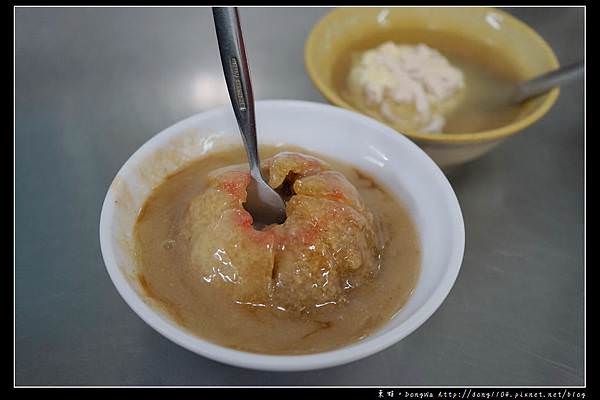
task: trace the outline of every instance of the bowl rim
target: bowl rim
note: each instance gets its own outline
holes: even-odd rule
[[[410,138],[425,142],[440,143],[457,143],[490,141],[506,137],[519,132],[536,122],[546,114],[555,103],[560,93],[560,88],[554,88],[541,98],[545,99],[528,115],[509,124],[498,128],[469,133],[455,133],[443,135],[435,135],[406,130],[401,132],[397,130],[395,131]],[[315,60],[313,56],[315,47],[319,44],[319,35],[329,23],[338,18],[341,13],[350,8],[339,7],[329,12],[320,18],[310,31],[305,43],[304,52],[305,67],[312,82],[323,96],[333,104],[356,112],[363,113],[344,100],[330,87],[321,80]],[[458,7],[466,9],[487,9],[499,14],[504,18],[511,21],[516,29],[531,37],[540,47],[549,59],[552,67],[558,69],[560,65],[556,55],[549,44],[531,27],[516,17],[502,10],[492,7]],[[416,7],[397,6],[392,7],[367,7],[373,9],[389,9],[420,8]],[[448,7],[432,7],[434,9]]]
[[[465,245],[465,234],[464,221],[459,202],[451,185],[439,167],[415,144],[401,135],[397,135],[393,129],[370,117],[338,107],[322,103],[293,100],[266,100],[255,103],[257,111],[263,108],[275,110],[279,107],[335,113],[372,125],[383,134],[409,148],[425,161],[433,178],[444,188],[451,212],[453,235],[456,239],[456,247],[451,249],[452,254],[447,263],[448,267],[432,294],[404,323],[371,341],[360,341],[341,348],[319,353],[300,355],[269,355],[230,349],[208,341],[192,334],[172,322],[167,322],[161,312],[148,305],[131,286],[123,271],[117,266],[111,236],[111,223],[115,209],[112,182],[107,191],[100,214],[99,235],[101,251],[107,273],[120,295],[133,311],[151,327],[173,342],[195,353],[216,361],[240,367],[270,371],[298,371],[320,369],[341,365],[370,356],[398,342],[422,325],[441,305],[454,285],[462,264]],[[132,154],[118,171],[114,179],[120,176],[131,167],[135,160],[145,153],[156,148],[155,145],[203,121],[228,112],[230,106],[221,106],[191,116],[174,124],[151,137]]]

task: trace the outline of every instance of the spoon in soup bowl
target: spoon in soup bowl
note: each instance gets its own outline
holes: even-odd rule
[[[522,81],[515,84],[509,84],[491,93],[486,94],[485,99],[478,99],[479,104],[483,105],[483,111],[492,113],[507,106],[518,105],[532,98],[545,93],[554,88],[574,80],[581,76],[584,70],[584,66],[583,62],[576,62],[545,73],[534,78]]]
[[[280,224],[284,222],[286,218],[285,203],[279,194],[268,185],[261,173],[257,141],[254,100],[248,65],[238,12],[236,7],[213,7],[213,14],[220,53],[225,79],[234,112],[246,150],[250,167],[251,181],[247,188],[247,197],[243,207],[253,216],[254,227],[258,228],[275,223]]]
[[[521,82],[512,89],[510,100],[514,103],[520,103],[530,98],[546,92],[560,85],[578,78],[584,72],[584,66],[583,62],[578,62],[551,71],[529,80]]]
[[[453,127],[446,132],[456,132],[467,127],[471,130],[474,125],[476,131],[486,129],[490,121],[495,121],[504,114],[507,122],[511,118],[517,118],[518,114],[522,112],[521,106],[528,100],[544,94],[553,89],[575,80],[583,74],[584,68],[583,62],[577,62],[547,72],[530,79],[515,82],[511,80],[505,80],[500,84],[495,86],[493,90],[482,92],[473,91],[474,95],[467,97],[460,111],[452,114]],[[449,128],[448,124],[444,127]],[[456,129],[457,125],[461,128]]]

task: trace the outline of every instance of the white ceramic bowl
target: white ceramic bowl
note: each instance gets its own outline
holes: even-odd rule
[[[408,139],[383,124],[363,115],[325,104],[282,100],[257,102],[256,111],[260,142],[264,144],[292,144],[352,164],[385,184],[408,208],[416,224],[422,247],[422,263],[420,276],[413,294],[403,308],[381,329],[361,341],[337,350],[307,355],[262,355],[229,349],[204,340],[185,331],[155,307],[143,294],[135,278],[132,233],[137,214],[151,190],[165,177],[187,162],[228,144],[241,142],[231,107],[224,107],[195,115],[172,126],[156,135],[133,154],[120,170],[108,191],[103,205],[100,222],[101,249],[108,272],[118,291],[130,307],[148,324],[167,338],[189,350],[214,360],[237,366],[256,369],[289,371],[315,369],[335,366],[363,358],[389,347],[411,333],[427,320],[444,300],[454,283],[461,266],[464,248],[464,226],[459,203],[446,177],[428,156]]]

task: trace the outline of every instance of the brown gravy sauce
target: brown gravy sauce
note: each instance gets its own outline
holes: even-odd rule
[[[180,227],[190,201],[205,189],[207,173],[218,168],[247,162],[242,148],[234,148],[214,153],[191,163],[169,177],[152,192],[139,214],[134,231],[136,256],[139,283],[148,298],[176,323],[197,336],[220,345],[249,352],[269,354],[308,354],[335,349],[360,340],[380,328],[400,310],[412,293],[419,275],[421,256],[419,238],[414,224],[407,210],[380,184],[354,168],[331,159],[294,147],[261,146],[261,155],[264,159],[282,151],[295,151],[315,156],[329,163],[333,169],[343,173],[358,190],[369,209],[380,220],[386,241],[381,262],[381,269],[372,281],[351,290],[349,302],[342,304],[329,304],[307,313],[296,313],[245,304],[236,303],[208,285],[202,285],[199,277],[190,276],[183,267],[189,247],[180,235]]]

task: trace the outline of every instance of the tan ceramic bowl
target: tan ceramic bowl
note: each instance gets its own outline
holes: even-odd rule
[[[492,8],[464,8],[367,8],[338,8],[321,19],[310,33],[305,46],[305,61],[308,74],[320,92],[335,105],[360,112],[342,98],[333,80],[339,62],[357,40],[374,35],[398,41],[402,39],[393,35],[392,30],[433,30],[464,36],[492,47],[502,57],[511,61],[525,79],[535,76],[558,67],[559,63],[550,46],[530,27],[505,12]],[[504,139],[524,129],[538,120],[552,107],[559,94],[559,89],[554,89],[547,94],[524,103],[517,119],[511,123],[500,128],[472,133],[463,133],[435,135],[405,131],[401,132],[418,144],[438,165],[444,168],[457,165],[477,158],[490,150]]]

